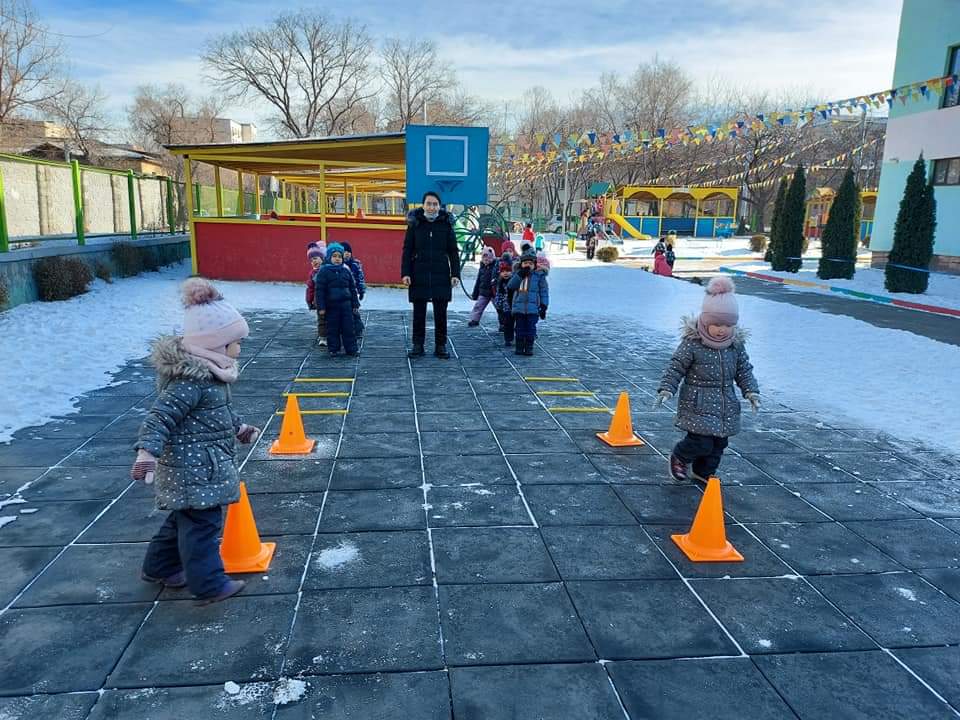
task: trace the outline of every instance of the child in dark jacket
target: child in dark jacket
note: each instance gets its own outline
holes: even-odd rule
[[[471,297],[475,302],[468,321],[468,326],[473,327],[478,326],[483,313],[486,307],[492,300],[497,272],[497,265],[495,253],[491,247],[487,246],[483,250],[475,284]]]
[[[236,309],[224,301],[213,285],[203,278],[190,278],[182,287],[185,312],[182,337],[164,335],[154,342],[151,360],[157,371],[158,394],[139,431],[131,479],[153,484],[157,507],[171,512],[150,542],[142,566],[142,580],[172,588],[188,587],[198,606],[220,601],[240,592],[246,583],[226,577],[218,543],[223,521],[222,507],[239,501],[240,493],[235,442],[253,443],[259,435],[259,428],[244,424],[232,409],[230,385],[238,379],[240,343],[249,333],[248,325]]]
[[[675,447],[670,458],[670,474],[676,482],[684,482],[691,478],[704,482],[716,473],[729,438],[740,431],[740,402],[734,389],[735,383],[756,413],[760,404],[759,390],[745,346],[746,334],[738,327],[739,313],[732,280],[724,275],[712,279],[708,285],[699,316],[683,318],[683,338],[661,380],[654,408],[673,397],[680,388],[675,425],[688,433]]]
[[[310,310],[316,311],[314,278],[317,271],[324,261],[326,252],[326,244],[322,241],[309,243],[307,247],[307,257],[311,267],[306,285],[306,302]],[[326,346],[326,327],[325,318],[317,314],[317,344],[321,346]]]
[[[536,334],[537,319],[545,319],[549,301],[547,277],[545,271],[536,269],[537,257],[532,249],[521,256],[519,268],[510,279],[507,287],[515,291],[511,308],[516,328],[516,347],[515,354],[532,356]]]
[[[361,262],[353,254],[351,245],[345,241],[341,243],[344,249],[344,265],[348,266],[354,276],[359,302],[363,301],[366,289],[365,284],[365,278]],[[363,337],[364,325],[360,313],[353,313],[355,334],[358,339]]]
[[[494,287],[494,293],[493,304],[497,311],[500,327],[500,332],[504,334],[505,346],[512,346],[514,339],[514,323],[512,313],[513,292],[508,286],[513,274],[513,265],[507,254],[497,264],[498,273]]]
[[[353,316],[359,313],[359,300],[353,274],[348,267],[343,264],[344,248],[338,243],[331,243],[327,249],[328,262],[320,267],[316,274],[315,281],[316,288],[315,297],[318,313],[326,318],[328,351],[332,355],[337,355],[342,347],[347,355],[353,356],[357,354],[357,342],[354,329]]]

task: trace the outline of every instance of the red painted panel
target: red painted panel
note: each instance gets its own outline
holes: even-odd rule
[[[320,238],[320,227],[284,225],[273,222],[259,224],[199,222],[194,225],[196,236],[198,270],[200,274],[213,279],[305,282],[309,269],[306,253],[307,244]],[[398,284],[400,277],[400,261],[404,234],[400,229],[340,228],[327,228],[327,242],[347,240],[353,248],[355,255],[362,261],[367,282],[371,284]]]

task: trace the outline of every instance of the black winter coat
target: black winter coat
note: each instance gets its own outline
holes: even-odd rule
[[[328,307],[347,303],[354,308],[359,307],[358,295],[353,274],[349,266],[326,263],[317,270],[314,280],[315,284],[315,305],[318,310],[324,310]]]
[[[481,262],[477,275],[473,292],[471,296],[474,300],[480,297],[493,297],[498,271],[498,260],[494,261],[486,265]]]
[[[458,247],[453,227],[454,217],[445,210],[441,210],[435,222],[427,220],[421,207],[407,215],[407,226],[402,255],[401,276],[408,276],[412,279],[407,295],[411,302],[418,300],[435,300],[449,302],[452,298],[451,277],[460,278],[460,264]]]

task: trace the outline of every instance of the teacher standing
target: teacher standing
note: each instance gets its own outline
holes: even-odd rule
[[[450,358],[446,348],[447,334],[447,306],[452,298],[452,288],[460,283],[460,264],[458,247],[454,231],[454,216],[441,207],[441,199],[437,193],[429,191],[424,194],[421,207],[409,213],[403,247],[401,272],[403,284],[408,287],[408,297],[413,306],[412,348],[407,357],[423,357],[426,328],[426,305],[432,301],[435,327],[435,356],[444,359]]]

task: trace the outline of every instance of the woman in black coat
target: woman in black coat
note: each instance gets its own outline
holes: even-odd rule
[[[435,355],[440,358],[450,358],[446,349],[447,331],[447,304],[452,300],[452,289],[460,283],[460,266],[459,253],[453,226],[454,217],[441,207],[440,196],[429,190],[423,197],[423,207],[409,213],[403,249],[401,273],[403,282],[408,288],[409,301],[413,304],[412,348],[408,357],[418,357],[424,355],[424,350],[427,302],[432,302],[435,326]]]

